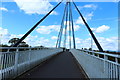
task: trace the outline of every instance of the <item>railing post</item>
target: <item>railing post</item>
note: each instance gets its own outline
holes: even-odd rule
[[[29,49],[29,56],[28,54],[29,58],[29,62],[28,65],[29,63],[29,68],[31,68],[30,64],[31,66],[31,58],[30,60],[31,52],[31,46]]]
[[[17,47],[15,54],[15,69],[14,67],[15,72],[15,76],[17,76],[18,72],[16,71],[18,71],[17,66],[18,68],[18,56],[19,52],[18,54],[19,50]]]
[[[104,52],[104,74],[106,70],[106,63],[107,57]]]
[[[8,49],[7,52],[10,52],[10,49]]]
[[[120,73],[118,73],[118,66],[115,66],[115,71],[116,73],[115,78],[117,78]],[[115,61],[118,65],[118,59],[119,58],[115,57]]]
[[[115,57],[115,61],[118,65],[118,59],[119,58]]]
[[[39,47],[36,49],[39,50]]]
[[[1,58],[1,65],[2,63],[1,68],[1,79],[5,78],[4,75],[5,74],[4,71],[4,53],[2,53]]]

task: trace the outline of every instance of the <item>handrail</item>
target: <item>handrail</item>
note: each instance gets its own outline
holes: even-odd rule
[[[91,51],[87,50],[80,50],[82,51],[91,52],[92,53],[104,55],[114,57],[120,58],[120,55],[116,54],[111,54],[100,52]]]
[[[52,48],[44,48],[36,47],[38,48],[34,47],[0,47],[0,49],[8,49],[4,51],[6,52],[0,52],[0,80],[3,79],[9,78],[12,79],[18,76],[28,70],[29,70],[37,65],[53,56],[58,54],[58,53],[62,51],[62,49],[56,48],[58,49]]]
[[[115,79],[120,80],[120,55],[106,53],[100,52],[91,51],[87,50],[80,50],[72,49],[70,50],[71,52],[78,62],[82,67],[90,79],[91,78],[100,78],[104,79],[102,78],[107,79],[107,78],[110,79]]]
[[[0,47],[0,49],[28,49],[37,48],[41,48],[43,47]],[[44,49],[46,49],[46,48],[42,48]]]

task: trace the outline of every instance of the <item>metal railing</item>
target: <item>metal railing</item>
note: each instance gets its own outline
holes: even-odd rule
[[[120,80],[120,55],[111,54],[99,52],[90,51],[86,50],[78,50],[72,49],[71,51],[72,53],[75,57],[79,64],[81,65],[88,76],[90,78],[105,78],[114,79],[112,78],[119,80]]]
[[[4,79],[2,80],[10,78],[11,79],[16,77],[28,70],[36,66],[42,62],[43,61],[44,61],[49,58],[61,51],[62,51],[61,49],[49,48],[41,48],[37,47],[39,48],[25,47],[10,47],[12,48],[6,47],[0,47],[1,50],[3,50],[7,49],[7,52],[0,52],[0,79]]]

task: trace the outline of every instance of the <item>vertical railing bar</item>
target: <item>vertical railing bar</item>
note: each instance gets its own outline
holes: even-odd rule
[[[8,66],[11,67],[10,65],[11,56],[10,52],[8,56],[9,56],[9,61],[8,64],[9,62]],[[11,79],[11,68],[10,67],[9,73]]]
[[[111,76],[110,79],[112,80],[112,63],[110,63],[111,69],[110,68],[111,72]]]
[[[115,69],[116,73],[115,78],[117,79],[118,78],[117,74],[118,75],[117,65],[115,65]],[[118,58],[115,57],[115,61],[118,65]]]
[[[3,55],[3,80],[5,77],[5,52]]]
[[[115,66],[116,76],[114,77],[118,78],[118,77],[117,74],[118,76],[117,66],[118,65]]]
[[[108,69],[109,79],[110,77],[110,63],[108,61]]]
[[[11,62],[11,57],[12,53],[8,55],[10,56],[9,62],[9,66],[12,67]],[[10,74],[11,76],[10,77],[12,78],[12,69],[11,67]]]
[[[31,48],[29,48],[29,56],[28,54],[29,58],[29,61],[28,59],[29,63],[28,62],[29,65],[29,70],[30,68],[30,64],[31,60],[30,60]]]
[[[13,67],[13,65],[12,66],[13,63],[12,58],[13,54],[12,56],[13,53],[11,53],[10,56],[10,66]],[[11,77],[13,77],[13,68],[11,70]]]
[[[23,64],[23,66],[20,71],[23,71],[25,67],[24,62],[25,61],[24,56],[25,58],[24,53],[20,53],[21,55],[22,60],[20,64],[24,63]]]
[[[105,72],[106,66],[105,65],[107,57],[104,53],[104,74]]]
[[[15,73],[15,78],[18,74],[18,69],[17,71],[18,63],[18,53],[19,49],[17,47],[15,54],[15,70],[14,68],[16,75]]]
[[[14,51],[13,62],[13,67],[14,65],[13,72],[14,77],[15,77],[17,73],[16,73],[15,69],[16,65],[15,67],[16,61],[16,51]],[[16,49],[15,48],[15,50],[16,50]]]
[[[7,57],[8,58],[7,62],[8,60],[7,65],[8,69],[9,67],[8,71],[9,79],[11,75],[10,76],[10,71],[11,69],[9,65],[9,63],[10,57],[8,52]]]
[[[12,67],[11,64],[11,52],[9,55],[9,67],[11,67]],[[12,69],[13,68],[10,68],[9,74],[10,76],[11,79],[12,77],[11,73]]]
[[[1,60],[2,65],[1,66],[1,72],[2,70],[1,75],[2,79],[4,78],[3,74],[4,76],[4,70],[3,72],[4,68],[3,69],[4,65],[4,53],[2,53]]]
[[[8,74],[9,76],[9,67],[8,63],[9,57],[7,52],[6,56],[7,60],[6,64],[7,74],[6,73],[7,77],[8,78],[9,78]]]
[[[116,66],[118,65],[114,65],[114,69],[115,73],[114,71],[115,76],[114,74],[116,80],[117,77],[116,76],[117,73],[116,74],[117,70],[116,72]]]
[[[112,78],[116,77],[115,76],[115,73],[114,64],[112,64],[113,67],[112,72],[113,70],[112,75],[113,75]]]
[[[5,71],[6,73],[5,65],[6,67],[6,53],[4,54],[3,63],[3,68],[4,74],[3,75],[5,80],[6,76],[4,75],[6,75]]]
[[[12,72],[14,78],[15,74],[15,69],[14,71],[15,65],[15,54],[17,53],[13,52],[12,55],[13,53],[12,57],[12,61],[13,71],[12,70],[13,74]]]
[[[26,60],[26,71],[28,68],[28,61],[29,55],[28,57],[29,54],[28,52],[25,56],[27,57]],[[39,51],[39,48],[38,49]],[[27,50],[26,51],[27,53]]]
[[[106,72],[108,80],[109,78],[109,64],[110,63],[106,62],[107,64],[106,68],[107,72]]]
[[[118,71],[118,80],[120,79],[120,66],[117,67]]]
[[[5,58],[4,63],[4,78],[6,78],[6,54],[5,52],[5,56],[4,60]]]
[[[115,64],[113,64],[113,78],[115,78]]]
[[[113,65],[113,70],[112,68],[113,74],[112,72],[113,76],[112,78],[115,78],[115,64],[111,64]]]

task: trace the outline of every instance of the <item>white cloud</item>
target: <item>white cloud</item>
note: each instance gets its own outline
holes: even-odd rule
[[[102,46],[104,50],[116,50],[114,51],[118,50],[118,37],[109,37],[111,38],[98,37],[98,39]]]
[[[104,51],[105,50],[109,50],[116,51],[118,50],[118,38],[116,37],[104,38],[106,37],[97,37],[98,41],[102,47]],[[78,37],[75,38],[76,44],[77,49],[86,48],[88,49],[91,48],[91,38],[83,39],[82,39]],[[96,45],[93,40],[92,38],[92,48],[95,50],[99,50],[98,49]],[[69,36],[67,36],[67,40],[66,43],[67,41],[66,45],[67,43],[67,48],[69,48]],[[73,38],[71,38],[72,46],[73,48]],[[63,46],[62,44],[61,46]],[[63,43],[63,42],[62,41],[62,43]]]
[[[51,5],[49,1],[50,0],[33,0],[35,1],[31,0],[22,0],[24,1],[18,0],[14,0],[20,9],[22,10],[27,14],[45,14],[49,12],[53,7],[52,3]],[[56,12],[51,13],[56,15],[58,13]]]
[[[80,29],[80,26],[76,24],[74,26],[74,31],[76,31]]]
[[[93,34],[98,33],[102,33],[110,29],[110,27],[106,25],[102,25],[102,26],[97,27],[99,28],[91,28],[91,30],[95,33]]]
[[[93,12],[92,12],[88,14],[87,14],[86,18],[87,20],[91,20],[94,15],[93,16]]]
[[[89,4],[85,5],[81,8],[89,8],[96,9],[97,7],[97,5],[92,4]]]
[[[80,26],[76,24],[74,24],[74,31],[76,31],[80,29]],[[67,21],[67,27],[68,25],[67,30],[68,32],[69,30],[69,22],[71,26],[71,28],[70,26],[72,32],[72,23],[69,21]],[[66,21],[64,21],[64,25],[66,25]]]
[[[120,0],[74,0],[74,2],[119,2]],[[14,0],[2,0],[2,2],[14,2]],[[62,0],[48,0],[51,2],[60,2]],[[32,2],[37,2],[37,0],[33,0]],[[66,0],[63,0],[63,2],[66,2]],[[25,0],[21,0],[19,1],[23,1]],[[73,0],[71,0],[71,1],[72,1]]]
[[[86,16],[84,16],[85,21],[88,22],[86,21],[91,20],[94,15],[93,16],[93,12],[86,14]],[[78,24],[84,25],[84,23],[81,17],[78,17],[78,18],[75,23]]]
[[[51,33],[51,29],[50,31],[46,26],[41,26],[36,30],[38,33],[45,34],[50,34]],[[46,28],[46,29],[45,30],[45,28]]]
[[[57,40],[57,37],[56,36],[52,36],[51,39],[53,40]]]
[[[48,46],[46,47],[51,46],[54,44],[50,44],[50,43],[49,39],[47,39],[43,37],[38,38],[38,37],[36,34],[35,36],[29,35],[24,41],[31,46],[41,46],[39,45]],[[9,42],[8,41],[13,38],[20,38],[25,34],[18,34],[20,35],[13,34],[9,34],[8,30],[1,27],[0,28],[0,44],[6,44],[11,45],[7,43]]]
[[[3,43],[7,44],[9,39],[10,39],[10,33],[9,35],[8,30],[1,27],[0,28],[0,44]]]
[[[97,29],[95,28],[89,28],[93,31],[95,31]]]
[[[8,31],[8,29],[3,29],[5,28],[0,27],[0,43],[3,44],[8,44],[8,41],[13,38],[20,38],[24,35],[22,34],[17,35],[13,34],[10,34]],[[35,43],[35,41],[37,37],[38,36],[33,36],[29,35],[24,41],[28,43],[29,44],[30,44],[33,43],[31,44]],[[10,45],[10,44],[9,43],[9,45]]]
[[[101,33],[106,31],[110,29],[110,27],[105,25],[103,25],[99,27],[94,31],[97,33]]]
[[[112,37],[108,38],[102,37],[97,37],[98,41],[102,47],[104,51],[105,50],[110,50],[117,51],[118,49],[118,37]],[[75,42],[77,43],[76,46],[77,44],[77,48],[87,48],[87,49],[91,48],[91,38],[83,39],[78,38],[78,41],[79,39],[80,43]],[[92,45],[94,50],[98,49],[96,45],[92,39],[93,44]],[[77,42],[77,39],[76,40]]]
[[[51,39],[47,39],[43,37],[40,37],[40,38],[37,36],[35,36],[29,35],[24,41],[30,45],[34,46],[38,46],[42,45],[47,47],[51,47],[55,46],[55,43],[57,43],[52,41],[57,39],[57,37],[56,36],[52,36]],[[111,50],[115,51],[118,50],[118,40],[119,42],[118,37],[112,37],[108,38],[102,37],[97,37],[98,40],[104,50]],[[4,44],[7,44],[10,39],[17,37],[18,38],[20,38],[24,35],[22,34],[17,35],[13,34],[9,34],[8,30],[1,27],[0,28],[0,33],[1,31],[0,35],[1,33],[0,38],[1,39],[0,42]],[[76,44],[77,48],[80,48],[78,49],[83,48],[90,48],[91,46],[91,38],[83,39],[77,37],[75,38],[76,40]],[[67,47],[70,47],[68,46],[69,44],[69,36],[67,36]],[[97,49],[97,48],[94,42],[93,43],[93,49]],[[71,36],[72,45],[73,47],[73,39]]]
[[[81,17],[80,17],[76,20],[76,24],[82,24],[83,26],[84,23]],[[85,21],[87,21],[86,17],[85,19],[84,17]]]
[[[50,40],[43,37],[39,37],[41,38],[36,38],[28,44],[31,44],[33,46],[42,46],[40,45],[48,47],[52,44],[50,44]]]
[[[79,38],[75,38],[76,42],[76,44],[80,44],[81,43],[81,39]]]
[[[59,25],[50,25],[48,26],[39,26],[36,30],[38,33],[43,34],[50,34],[50,33],[55,31],[59,32],[61,26]],[[76,31],[80,29],[80,26],[76,24],[74,26],[74,31]],[[65,29],[65,28],[64,26],[63,33],[64,35]],[[69,31],[69,27],[67,27],[67,31]],[[71,29],[72,31],[72,27],[71,25]],[[68,22],[69,22],[69,21],[68,20]]]
[[[60,25],[51,25],[49,26],[39,26],[36,30],[38,33],[43,34],[49,34],[54,31],[59,31]]]
[[[4,35],[8,34],[8,30],[1,27],[0,28],[0,35]]]
[[[0,6],[0,10],[8,12],[7,11],[9,10],[7,8],[1,7]]]
[[[97,5],[93,4],[87,4],[83,6],[77,6],[82,10],[83,10],[84,15],[83,16],[86,22],[90,20],[91,20],[94,15],[93,14],[96,9],[97,9]],[[84,23],[81,17],[82,16],[78,17],[78,18],[75,23],[78,24],[84,25]],[[87,12],[83,9],[89,9],[93,12],[88,12],[90,11]]]

